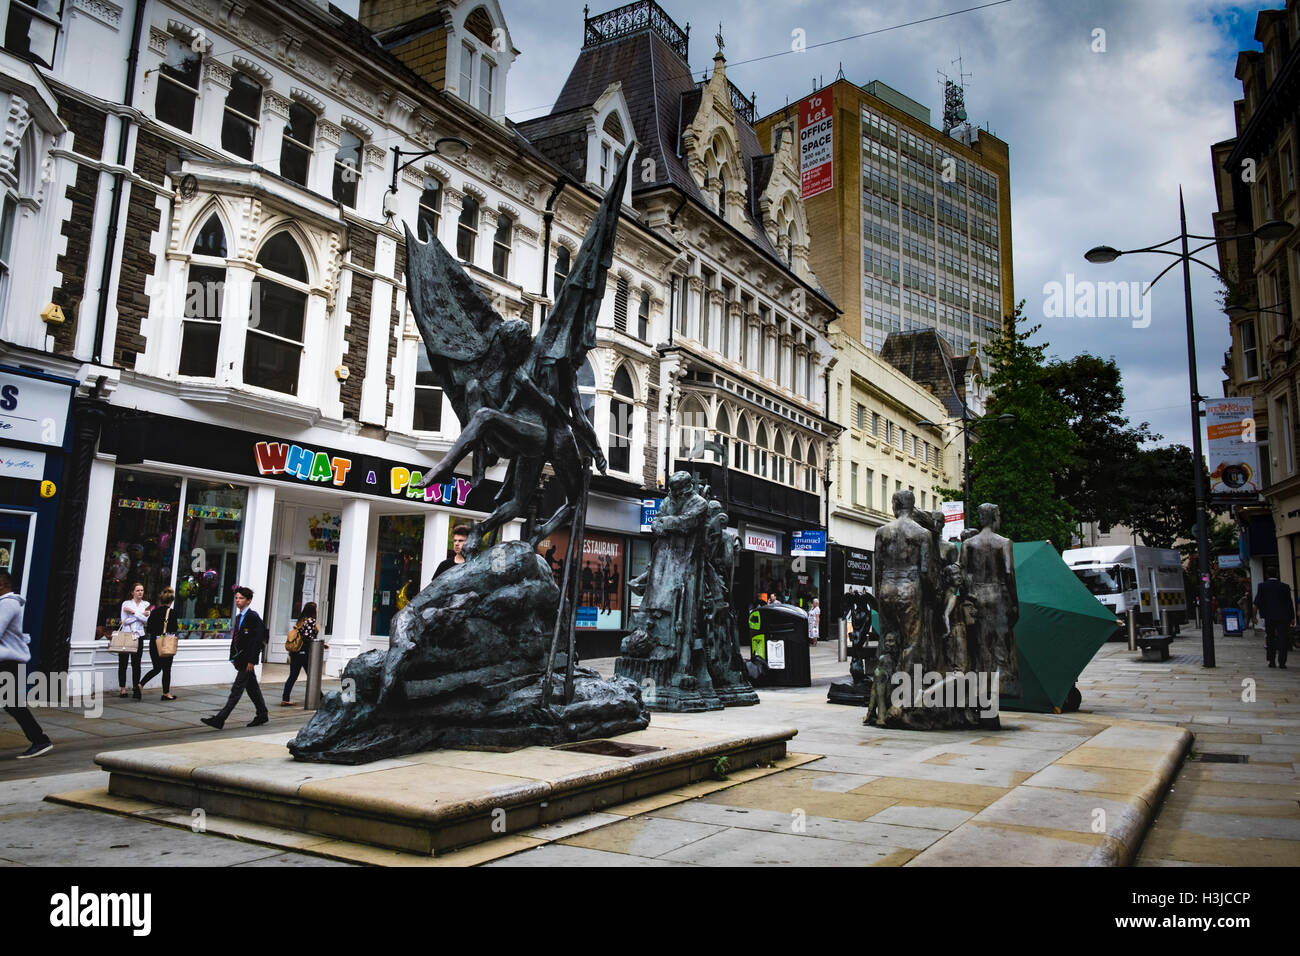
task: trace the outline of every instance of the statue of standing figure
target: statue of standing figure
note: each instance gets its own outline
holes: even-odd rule
[[[914,493],[901,489],[892,496],[894,519],[876,532],[876,557],[873,576],[874,591],[880,605],[879,612],[882,640],[891,640],[898,649],[898,658],[893,662],[897,670],[910,671],[914,663],[923,663],[926,641],[927,605],[932,597],[934,552],[933,535],[914,518]]]
[[[1012,543],[1009,539],[996,533],[1000,523],[1000,511],[997,505],[986,503],[979,506],[980,531],[964,541],[960,554],[964,591],[974,600],[976,621],[969,631],[974,639],[967,638],[972,670],[1000,673],[1000,696],[1020,697],[1020,682],[1014,628],[1019,616],[1019,608]]]

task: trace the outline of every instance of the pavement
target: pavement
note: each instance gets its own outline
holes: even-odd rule
[[[1300,653],[1294,670],[1267,669],[1260,635],[1217,637],[1218,668],[1201,668],[1199,634],[1184,633],[1168,663],[1143,662],[1123,644],[1106,644],[1081,676],[1082,708],[1069,715],[1003,714],[1003,732],[906,732],[862,727],[860,709],[826,704],[826,688],[848,672],[826,641],[813,651],[813,688],[763,689],[761,706],[688,717],[713,728],[760,722],[797,726],[792,768],[681,791],[565,821],[501,851],[445,857],[442,862],[510,866],[599,865],[954,865],[989,864],[1294,865],[1300,862]],[[104,787],[106,775],[92,764],[97,752],[232,735],[285,734],[306,720],[301,708],[271,708],[272,723],[251,732],[233,720],[222,734],[189,723],[223,703],[226,687],[178,688],[175,703],[110,699],[100,720],[42,710],[38,715],[57,745],[53,754],[31,761],[0,760],[0,780],[9,780],[0,799],[0,862],[19,865],[201,863],[205,865],[317,865],[330,862],[302,848],[226,838],[143,819],[60,806],[41,799],[49,793]],[[22,750],[24,739],[0,735],[0,749]],[[608,673],[613,661],[586,662]],[[401,862],[393,858],[357,858],[359,862]],[[262,684],[275,687],[273,665]]]

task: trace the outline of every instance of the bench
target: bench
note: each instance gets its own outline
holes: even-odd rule
[[[1169,648],[1173,638],[1169,635],[1161,635],[1153,628],[1143,628],[1135,641],[1142,652],[1142,661],[1166,661],[1170,659],[1170,653]]]

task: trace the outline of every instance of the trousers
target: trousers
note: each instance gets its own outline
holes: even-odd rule
[[[257,717],[265,717],[269,713],[254,671],[250,671],[244,666],[239,666],[226,704],[215,717],[223,723],[227,720],[246,690],[250,701],[254,705]]]
[[[1273,663],[1276,656],[1278,665],[1285,665],[1288,657],[1289,643],[1289,622],[1284,620],[1272,620],[1266,619],[1266,655],[1268,663]]]
[[[289,701],[293,687],[300,673],[306,669],[308,654],[304,652],[289,652],[290,673],[283,689],[282,700]]]
[[[18,722],[19,726],[30,743],[43,745],[50,742],[28,707],[24,706],[5,706],[5,711]],[[17,690],[18,663],[13,661],[0,662],[0,670],[13,676],[15,690]]]
[[[137,650],[133,653],[118,653],[118,668],[119,688],[133,687],[140,683],[143,648],[137,642]],[[131,667],[132,682],[129,686],[126,682],[128,661]]]
[[[150,638],[150,648],[151,670],[136,682],[143,687],[154,677],[161,674],[162,678],[162,689],[164,694],[170,694],[171,667],[174,661],[174,656],[163,657],[158,654],[158,646],[157,637]]]

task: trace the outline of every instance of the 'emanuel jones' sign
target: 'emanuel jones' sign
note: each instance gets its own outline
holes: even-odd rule
[[[641,504],[640,531],[644,533],[650,533],[653,529],[653,522],[662,503],[662,499],[642,499]]]
[[[802,555],[806,557],[824,557],[826,553],[826,532],[822,530],[805,530],[801,531],[794,531],[791,536],[791,555]]]

